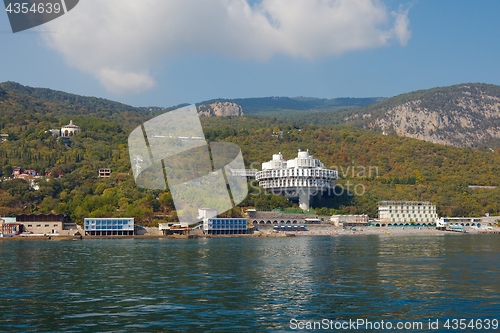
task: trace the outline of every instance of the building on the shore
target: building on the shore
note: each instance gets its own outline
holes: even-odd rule
[[[328,223],[330,216],[325,216],[314,214],[310,214],[300,213],[303,211],[298,212],[276,211],[258,211],[254,209],[248,209],[246,213],[250,222],[255,227],[263,225],[285,225],[292,224],[290,225],[303,224],[321,224]]]
[[[22,233],[46,235],[72,235],[78,232],[78,226],[71,220],[67,214],[20,214],[16,216],[16,222],[23,225]]]
[[[10,237],[18,235],[22,232],[22,224],[18,223],[4,223],[0,222],[0,237]]]
[[[284,159],[282,153],[274,154],[272,160],[262,163],[262,171],[256,172],[255,178],[264,189],[275,194],[279,194],[284,195],[292,200],[298,199],[299,207],[304,210],[309,209],[310,196],[320,195],[327,191],[333,191],[335,186],[334,182],[338,177],[338,171],[326,169],[322,163],[307,152],[299,150],[297,158],[288,161]]]
[[[11,237],[17,235],[21,233],[23,229],[23,225],[19,223],[16,222],[15,218],[0,217],[0,237]]]
[[[409,225],[413,224],[428,225],[435,225],[437,219],[436,206],[427,201],[380,201],[378,204],[378,214],[380,223],[388,226],[395,225]]]
[[[192,229],[188,226],[182,225],[184,224],[169,222],[171,223],[159,223],[159,227],[158,227],[160,234],[161,234],[165,236],[174,235],[189,235]]]
[[[199,217],[202,218],[203,224],[203,230],[205,234],[213,235],[230,234],[247,234],[251,229],[248,228],[248,222],[247,218],[220,218],[216,216],[217,211],[213,209],[207,208],[199,209]]]
[[[478,228],[491,226],[491,223],[484,223],[480,217],[440,217],[436,222],[436,228],[440,230],[449,230],[455,228]]]
[[[330,219],[330,222],[335,226],[368,226],[369,222],[369,216],[367,215],[332,215]]]
[[[84,218],[84,231],[86,236],[115,236],[134,235],[135,231],[134,218]]]
[[[210,218],[204,221],[203,228],[205,234],[213,235],[224,234],[247,234],[249,230],[247,224],[247,218],[215,218]]]

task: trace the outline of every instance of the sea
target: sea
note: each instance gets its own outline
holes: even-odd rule
[[[257,238],[139,239],[99,239],[68,241],[0,241],[0,332],[320,332],[500,332],[500,235],[451,234],[447,235],[364,235]]]

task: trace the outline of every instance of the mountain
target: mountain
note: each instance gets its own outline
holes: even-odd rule
[[[233,102],[223,101],[217,101],[217,102],[206,104],[202,104],[198,106],[198,115],[209,116],[243,116],[243,108],[239,105]]]
[[[414,138],[431,142],[461,147],[500,147],[500,86],[477,83],[468,83],[451,86],[435,88],[408,93],[387,99],[380,103],[358,110],[344,118],[344,122],[350,122],[364,128]]]
[[[242,106],[246,113],[247,114],[259,114],[282,110],[296,110],[301,111],[324,110],[332,110],[344,108],[357,108],[366,106],[381,102],[385,98],[343,98],[325,99],[305,97],[296,97],[292,98],[286,97],[267,97],[263,98],[255,98],[233,99],[231,100]]]
[[[231,115],[265,116],[277,118],[284,118],[296,124],[338,125],[349,124],[366,129],[438,143],[460,147],[493,148],[500,148],[500,86],[477,83],[468,83],[446,87],[442,87],[412,92],[389,98],[345,98],[325,99],[302,97],[276,97],[224,99],[215,99],[197,104],[201,114],[206,115],[226,116]],[[0,83],[0,122],[7,124],[11,123],[11,117],[16,116],[16,122],[21,123],[20,114],[27,124],[36,121],[42,121],[42,117],[54,117],[59,120],[59,125],[79,116],[94,117],[118,123],[126,131],[155,116],[183,105],[168,108],[158,107],[135,107],[100,98],[81,96],[44,88],[32,88],[13,82]]]
[[[288,118],[308,112],[324,112],[365,107],[382,101],[386,98],[379,97],[373,98],[343,98],[325,99],[306,97],[263,97],[261,98],[249,98],[221,99],[216,99],[202,102],[199,104],[209,104],[218,101],[230,101],[236,103],[242,107],[245,115],[262,115],[283,118]]]
[[[83,96],[68,93],[45,88],[36,88],[25,86],[15,82],[0,83],[0,109],[3,115],[16,115],[20,109],[25,110],[32,115],[62,117],[66,118],[85,115],[118,122],[126,128],[131,128],[150,118],[173,109],[188,105],[184,104],[170,107],[151,106],[147,107],[134,107],[121,103],[100,98]],[[381,102],[385,99],[381,97],[371,98],[345,98],[325,99],[305,97],[266,97],[258,98],[214,99],[197,103],[200,114],[221,116],[236,115],[261,115],[280,118],[286,118],[299,123],[311,123],[332,125],[342,123],[342,116],[338,116],[333,120],[332,116],[340,111],[357,109]],[[123,115],[127,116],[120,119]]]
[[[146,190],[137,187],[132,173],[128,145],[128,136],[131,130],[146,120],[169,110],[161,107],[136,108],[104,99],[74,95],[48,89],[32,88],[9,82],[0,84],[0,134],[4,134],[0,143],[0,214],[6,217],[23,212],[40,213],[67,213],[80,224],[84,217],[133,217],[141,224],[154,225],[160,221],[175,220],[175,209],[169,190]],[[377,212],[377,201],[395,199],[432,201],[437,204],[440,215],[469,216],[500,213],[500,182],[494,175],[500,174],[500,149],[494,152],[446,146],[398,136],[385,136],[379,133],[348,126],[327,126],[327,121],[312,126],[311,121],[329,118],[345,121],[356,114],[361,115],[350,122],[369,128],[370,122],[384,115],[387,109],[403,103],[396,98],[393,105],[362,110],[365,114],[359,114],[357,109],[326,111],[306,109],[298,110],[300,103],[312,103],[315,99],[302,98],[292,111],[303,113],[302,121],[298,122],[280,117],[250,116],[234,117],[199,117],[207,142],[232,142],[240,146],[246,167],[257,168],[279,150],[288,158],[293,158],[299,149],[308,149],[328,167],[340,171],[336,189],[332,196],[314,204],[324,213],[351,214],[368,213],[375,217]],[[246,198],[245,205],[263,208],[287,207],[293,204],[263,191],[251,182],[252,194]],[[16,167],[56,176],[37,180],[37,189],[22,179],[9,179]],[[68,123],[71,119],[82,130],[70,138],[70,145],[53,135],[50,131]],[[111,178],[97,177],[99,168],[111,168]],[[493,187],[484,189],[468,185],[485,185]]]
[[[60,124],[67,122],[71,118],[83,116],[88,117],[93,117],[116,122],[125,129],[131,129],[153,116],[161,112],[150,108],[138,108],[117,102],[95,97],[89,97],[77,95],[45,88],[35,88],[23,85],[13,82],[0,83],[0,121],[7,124],[12,123],[12,116],[19,123],[26,122],[41,121],[51,117],[60,119]]]

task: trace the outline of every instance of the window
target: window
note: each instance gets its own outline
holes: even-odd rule
[[[29,223],[28,227],[32,227],[31,223],[30,225]]]

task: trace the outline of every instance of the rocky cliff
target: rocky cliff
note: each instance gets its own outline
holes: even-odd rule
[[[438,88],[400,95],[373,106],[364,109],[360,112],[347,118],[346,121],[358,122],[362,127],[433,142],[461,147],[474,147],[490,145],[500,147],[500,86],[481,84],[462,84],[449,87]]]
[[[203,104],[198,107],[198,114],[206,116],[243,116],[243,108],[239,105],[233,102],[225,101],[218,101],[208,104]]]

